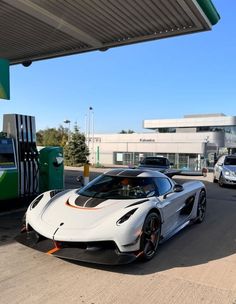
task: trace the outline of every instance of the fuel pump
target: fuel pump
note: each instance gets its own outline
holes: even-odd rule
[[[6,200],[15,198],[19,196],[18,183],[18,173],[16,161],[16,156],[15,151],[14,142],[12,138],[7,138],[6,134],[1,134],[0,137],[0,200]]]
[[[31,116],[16,114],[5,114],[3,117],[3,131],[0,135],[0,200],[6,200],[16,198],[22,198],[34,196],[41,192],[53,189],[60,189],[64,188],[64,168],[63,149],[60,147],[46,147],[38,152],[36,145],[36,139],[35,118]]]
[[[39,178],[38,155],[36,144],[35,118],[31,116],[16,114],[5,114],[3,117],[3,132],[7,133],[7,137],[14,143],[14,150],[16,166],[17,174],[18,178],[18,196],[21,197],[29,196],[33,196],[37,194],[39,190],[39,184],[38,182]]]

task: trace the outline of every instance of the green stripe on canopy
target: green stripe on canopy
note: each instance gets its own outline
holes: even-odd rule
[[[1,59],[0,57],[0,99],[10,99],[10,92],[9,75],[9,61],[5,59]]]
[[[208,18],[212,25],[214,25],[220,20],[220,16],[211,0],[197,0],[198,3],[204,12],[205,14]]]

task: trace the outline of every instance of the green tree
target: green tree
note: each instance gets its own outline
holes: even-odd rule
[[[85,136],[82,132],[81,134],[77,125],[75,125],[74,130],[71,135],[70,138],[69,142],[64,146],[64,154],[65,164],[67,165],[80,166],[80,165],[85,163],[89,154],[89,150],[87,146],[85,140],[86,142]]]
[[[43,146],[43,132],[45,131],[42,130],[38,130],[40,131],[36,132],[36,141],[38,146]]]
[[[70,131],[62,126],[58,126],[60,127],[58,129],[54,128],[48,128],[44,130],[40,130],[36,133],[36,137],[37,145],[40,146],[65,146],[65,145],[68,140],[68,133]]]
[[[127,133],[130,134],[132,134],[136,132],[130,129],[128,129]]]
[[[123,129],[118,133],[121,134],[129,134],[136,133],[134,131],[130,129],[126,130],[123,130]]]

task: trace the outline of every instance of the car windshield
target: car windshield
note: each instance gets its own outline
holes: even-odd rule
[[[226,157],[224,163],[226,165],[231,165],[235,166],[236,164],[236,157]]]
[[[154,179],[149,177],[142,178],[140,177],[125,177],[117,176],[101,175],[90,183],[86,186],[79,190],[78,189],[78,194],[89,197],[97,198],[116,199],[128,199],[145,198],[158,195],[158,190]]]

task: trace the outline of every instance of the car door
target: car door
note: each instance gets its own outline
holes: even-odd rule
[[[174,184],[167,178],[163,178],[166,180],[162,180],[162,178],[158,178],[157,182],[159,186],[159,197],[162,213],[163,219],[162,232],[163,236],[170,234],[174,230],[181,225],[187,220],[191,213],[194,202],[195,197],[195,193],[186,193],[183,188],[182,191],[174,192]],[[169,181],[169,186],[168,184]],[[180,188],[181,190],[181,185]]]

